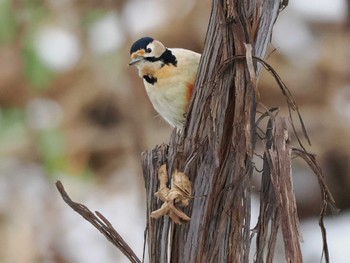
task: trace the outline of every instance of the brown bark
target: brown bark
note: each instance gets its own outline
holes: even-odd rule
[[[171,171],[175,168],[187,174],[192,182],[194,199],[192,205],[185,210],[186,214],[191,214],[191,221],[185,225],[174,226],[171,238],[171,262],[247,262],[249,257],[250,235],[250,180],[253,168],[252,162],[255,109],[255,88],[245,60],[237,60],[225,66],[225,62],[236,55],[246,55],[245,43],[253,46],[253,55],[264,58],[269,43],[273,25],[278,13],[279,1],[270,0],[260,1],[228,1],[214,0],[204,49],[195,87],[194,97],[188,115],[188,119],[182,134],[173,133],[169,146],[162,145],[143,155],[143,168],[146,184],[148,214],[161,206],[153,196],[157,189],[157,172],[161,164],[167,163]],[[168,217],[158,220],[148,219],[148,243],[151,262],[167,262],[168,235],[170,227]]]
[[[257,237],[256,241],[257,249],[256,263],[265,262],[264,253],[264,249],[266,245],[267,238],[269,238],[268,251],[266,258],[266,262],[273,262],[273,254],[277,238],[277,230],[281,226],[283,239],[285,247],[285,256],[287,262],[302,262],[302,256],[299,241],[299,224],[294,193],[293,193],[291,177],[291,149],[288,144],[289,140],[286,123],[284,119],[280,118],[271,117],[268,123],[264,159],[264,165],[260,198],[260,210],[259,219],[256,227]],[[271,220],[271,230],[270,234],[267,233]]]
[[[270,125],[276,132],[270,140],[266,140],[264,172],[262,179],[262,198],[259,222],[254,233],[250,229],[250,216],[251,178],[254,166],[253,157],[257,132],[256,115],[256,80],[261,68],[256,62],[265,57],[273,26],[278,14],[280,1],[274,0],[239,1],[233,0],[213,0],[212,11],[192,101],[183,132],[174,131],[168,145],[163,145],[143,154],[142,161],[147,197],[147,215],[161,206],[161,202],[153,196],[158,189],[157,173],[162,164],[167,163],[169,179],[175,169],[184,172],[192,182],[194,199],[183,211],[191,217],[191,221],[182,225],[173,225],[167,216],[161,219],[147,219],[149,262],[248,262],[252,234],[257,233],[257,253],[254,259],[258,262],[265,262],[264,251],[268,238],[267,262],[272,262],[277,233],[281,224],[287,262],[302,262],[298,232],[298,221],[294,196],[291,183],[290,158],[291,151],[286,140],[286,125],[283,120],[270,117],[271,121]],[[277,73],[272,72],[287,99],[288,105],[299,113],[293,99]],[[272,221],[271,232],[267,233],[268,224]],[[267,63],[262,64],[268,68]]]

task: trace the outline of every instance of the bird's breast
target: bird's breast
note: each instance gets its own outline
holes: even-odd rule
[[[192,96],[192,92],[200,58],[200,54],[190,51],[182,49],[172,49],[172,54],[176,57],[177,61],[176,65],[163,63],[164,64],[150,64],[141,68],[139,72],[140,76],[144,78],[144,84],[150,100],[157,112],[168,122],[173,126],[181,128],[183,124],[185,114]]]
[[[192,95],[193,81],[192,82],[174,70],[168,68],[171,66],[165,66],[152,76],[158,80],[152,84],[144,80],[145,87],[150,100],[152,103],[156,111],[167,121],[173,126],[181,127],[184,119],[184,115],[191,95]]]

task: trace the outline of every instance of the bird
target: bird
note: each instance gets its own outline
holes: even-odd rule
[[[151,37],[142,37],[132,44],[130,51],[130,61],[129,66],[136,66],[138,70],[138,74],[143,80],[144,86],[150,100],[154,108],[165,121],[175,128],[181,130],[183,127],[190,101],[192,97],[194,85],[201,55],[193,51],[181,48],[167,48],[159,41]]]

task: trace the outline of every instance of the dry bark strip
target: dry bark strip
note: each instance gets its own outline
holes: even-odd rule
[[[269,120],[268,129],[268,141],[264,156],[264,175],[260,201],[261,199],[260,217],[258,223],[258,236],[257,240],[258,254],[258,260],[263,263],[263,249],[265,245],[266,237],[266,232],[269,220],[266,220],[266,216],[270,217],[274,216],[279,220],[273,222],[271,227],[275,232],[269,236],[272,247],[276,243],[277,235],[276,235],[278,227],[281,226],[285,250],[285,255],[287,262],[293,262],[297,263],[302,262],[302,256],[300,248],[299,231],[299,224],[296,206],[295,196],[292,189],[291,170],[291,150],[288,144],[289,140],[286,122],[283,118],[274,118]],[[266,262],[273,262],[273,255],[269,254]]]

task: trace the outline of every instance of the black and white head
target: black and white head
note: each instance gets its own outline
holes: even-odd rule
[[[134,42],[130,49],[130,53],[131,59],[129,65],[134,65],[139,68],[147,64],[157,62],[161,65],[168,64],[173,64],[175,67],[177,63],[176,58],[171,52],[171,51],[164,46],[161,42],[150,37],[144,37]]]

